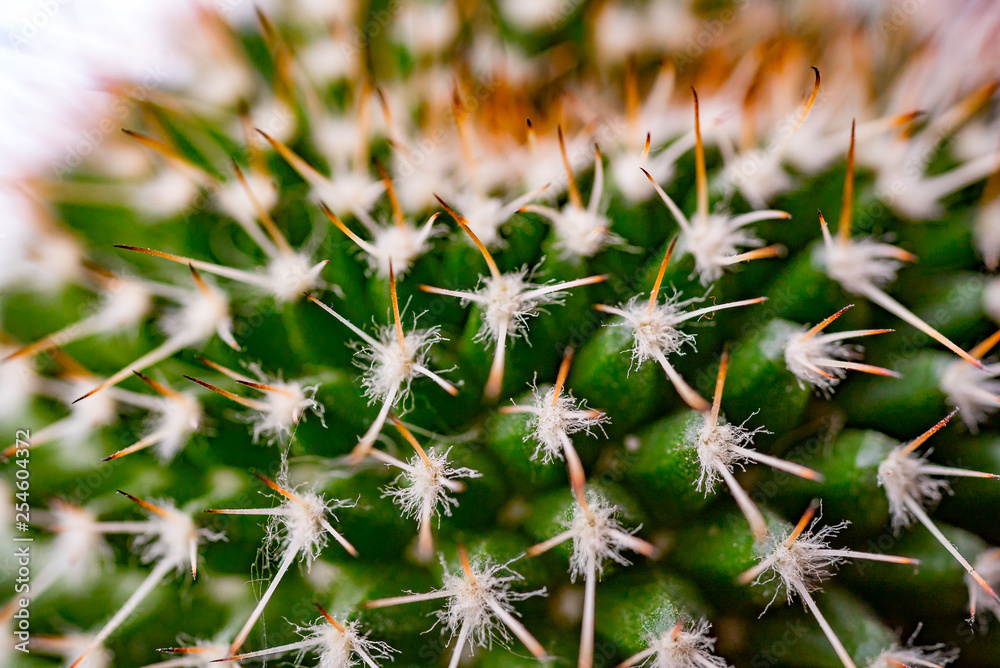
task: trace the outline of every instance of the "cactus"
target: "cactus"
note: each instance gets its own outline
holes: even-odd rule
[[[576,662],[580,668],[770,666],[996,666],[1000,632],[1000,442],[995,435],[1000,366],[995,360],[1000,216],[995,27],[1000,14],[990,2],[939,4],[598,2],[373,3],[273,1],[248,24],[203,6],[185,38],[201,51],[192,80],[134,95],[114,81],[124,125],[69,174],[23,180],[16,195],[31,205],[23,257],[0,273],[0,421],[7,439],[0,483],[0,542],[31,557],[0,562],[0,666],[248,666],[271,660],[317,666],[513,666]]]

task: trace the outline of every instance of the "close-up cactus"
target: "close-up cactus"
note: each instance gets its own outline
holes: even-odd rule
[[[65,35],[77,35],[88,68],[85,102],[67,82],[43,113],[78,124],[27,144],[62,144],[63,158],[0,169],[0,196],[9,220],[0,226],[0,473],[0,666],[92,668],[202,666],[467,666],[915,668],[1000,666],[1000,363],[990,356],[1000,334],[1000,6],[989,0],[794,1],[350,0],[178,1],[117,16],[127,40],[115,45],[82,13],[55,5],[50,36],[11,32],[18,58],[0,58],[7,79]],[[145,81],[136,71],[145,56],[170,61],[163,74]],[[4,81],[23,117],[43,106]],[[72,137],[99,126],[80,152]],[[83,67],[53,56],[47,69]]]

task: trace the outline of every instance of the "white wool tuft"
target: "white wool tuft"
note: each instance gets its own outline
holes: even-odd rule
[[[948,363],[939,379],[939,387],[946,396],[947,403],[959,409],[959,414],[971,432],[976,433],[979,425],[1000,408],[1000,365],[992,364],[983,369],[978,368],[963,360]]]
[[[340,218],[345,218],[357,211],[370,212],[384,190],[384,185],[381,181],[372,179],[370,175],[364,172],[351,170],[336,174],[319,184],[314,185],[312,193],[313,198],[326,203],[333,212]]]
[[[979,554],[974,564],[974,568],[985,581],[995,590],[1000,589],[1000,548],[993,548]],[[970,574],[966,573],[965,580],[968,588],[970,604],[970,610],[992,612],[1000,620],[1000,603],[986,594],[983,588]]]
[[[374,231],[372,241],[375,252],[366,256],[369,267],[380,276],[385,277],[389,276],[390,262],[398,279],[404,276],[418,258],[430,249],[430,239],[443,229],[428,223],[419,228],[406,221],[403,226],[393,224],[381,227]]]
[[[608,245],[624,243],[622,238],[610,232],[611,221],[607,216],[568,204],[557,216],[551,216],[555,238],[554,245],[562,258],[592,257]]]
[[[606,62],[620,63],[637,51],[637,37],[641,36],[639,46],[647,46],[644,42],[648,18],[638,7],[625,3],[605,3],[600,6],[594,26],[594,37],[599,57]],[[634,166],[631,172],[634,176]]]
[[[870,287],[882,288],[893,281],[903,263],[899,258],[899,248],[869,237],[853,237],[845,243],[838,241],[825,244],[820,253],[820,260],[830,278],[840,283],[845,290],[854,293],[863,293]]]
[[[40,385],[40,378],[31,359],[26,357],[18,357],[0,363],[0,421],[7,422],[16,418],[20,419],[25,413]],[[6,345],[0,341],[0,359],[17,351],[18,347]]]
[[[93,647],[94,636],[85,633],[73,632],[59,637],[47,636],[34,637],[31,641],[31,652],[51,656],[60,656],[68,663],[86,653],[86,657],[78,664],[78,668],[111,668],[114,664],[114,654],[102,644]]]
[[[266,410],[252,412],[249,417],[253,425],[253,442],[259,442],[262,437],[269,443],[289,437],[297,424],[310,412],[316,415],[322,422],[325,409],[314,397],[320,385],[303,386],[293,381],[284,381],[279,378],[266,383],[279,391],[265,391],[263,400],[266,405]]]
[[[175,396],[160,398],[157,403],[157,415],[150,422],[149,433],[161,433],[161,439],[152,447],[161,462],[169,462],[185,446],[192,435],[200,428],[203,417],[202,406],[195,395],[187,393],[179,393]]]
[[[772,200],[779,194],[794,189],[795,183],[784,166],[781,153],[774,151],[771,146],[766,149],[754,148],[735,155],[730,163],[724,169],[721,176],[722,182],[738,190],[755,207],[759,207]]]
[[[647,646],[655,653],[644,663],[652,668],[729,668],[725,660],[713,654],[716,639],[710,636],[711,625],[705,618],[694,622],[688,622],[675,634],[672,628],[659,633],[651,632],[647,635]]]
[[[279,97],[275,96],[265,96],[264,98],[256,102],[250,110],[249,119],[255,128],[262,130],[272,137],[282,142],[290,141],[294,135],[297,127],[295,110]],[[243,132],[238,123],[234,121],[233,134]]]
[[[853,361],[863,359],[862,346],[844,343],[838,333],[825,334],[819,333],[804,339],[804,336],[811,328],[803,326],[798,333],[790,337],[785,346],[784,355],[786,366],[796,377],[801,388],[812,387],[819,391],[824,397],[829,398],[832,394],[834,388],[847,376],[847,370],[841,367],[825,364],[824,360]],[[817,369],[823,370],[827,375],[820,374]]]
[[[303,68],[317,81],[324,84],[336,83],[342,80],[356,77],[359,66],[359,54],[347,35],[335,34],[326,39],[314,40],[307,44],[299,56]]]
[[[314,263],[309,253],[283,253],[272,258],[266,267],[266,274],[267,284],[279,304],[295,300],[323,284],[319,276],[326,263]]]
[[[484,245],[492,248],[501,244],[500,231],[500,226],[508,221],[501,214],[504,208],[503,201],[492,197],[481,197],[477,195],[457,199],[459,209],[469,222],[469,227]]]
[[[983,310],[986,315],[996,323],[1000,323],[1000,278],[992,278],[986,283],[983,293]]]
[[[45,513],[48,517],[46,523],[55,536],[45,549],[45,559],[41,567],[34,573],[30,591],[25,596],[37,597],[57,583],[67,588],[78,592],[98,574],[107,559],[113,556],[110,547],[104,539],[102,530],[95,516],[85,509],[60,502],[53,502],[51,512]],[[143,523],[136,523],[132,530],[121,533],[139,533],[144,527]]]
[[[324,526],[328,521],[328,516],[336,518],[332,514],[336,509],[353,507],[355,502],[334,499],[330,500],[310,490],[302,491],[289,486],[289,481],[285,473],[277,478],[277,485],[291,492],[298,500],[284,499],[274,514],[267,527],[266,543],[269,549],[275,552],[285,553],[289,550],[300,550],[301,558],[309,567],[330,541],[331,536]]]
[[[355,172],[348,167],[357,151],[362,130],[358,118],[352,115],[330,115],[318,119],[314,131],[315,140],[324,157],[333,165],[335,174],[329,179],[331,183],[341,182],[345,184],[352,183],[359,185],[374,183],[362,170]],[[343,170],[337,170],[335,166],[343,166]]]
[[[111,548],[104,539],[96,516],[87,509],[56,501],[52,507],[50,524],[57,533],[48,551],[50,559],[38,574],[34,585],[40,589],[40,581],[46,580],[46,572],[49,568],[58,569],[61,581],[69,587],[77,588],[89,580],[98,571],[102,561],[112,556]]]
[[[185,171],[168,166],[160,169],[150,178],[145,179],[130,196],[131,203],[136,209],[155,221],[167,219],[179,215],[190,207],[200,193],[201,184]]]
[[[721,207],[713,213],[707,210],[707,199],[699,198],[699,208],[692,219],[688,220],[667,193],[654,183],[654,188],[677,222],[683,238],[682,251],[691,254],[695,262],[694,275],[698,275],[701,285],[707,286],[721,277],[725,269],[741,261],[753,259],[754,255],[746,256],[746,249],[761,249],[765,243],[749,228],[752,224],[763,221],[790,218],[789,213],[780,210],[762,209],[734,216]],[[699,188],[699,195],[708,195]],[[779,247],[773,247],[768,251],[776,251]],[[756,204],[755,198],[749,198]],[[683,138],[677,142],[682,144]]]
[[[945,493],[950,493],[950,486],[946,480],[932,477],[920,469],[929,462],[925,455],[904,451],[905,446],[898,446],[879,465],[877,476],[877,484],[884,488],[889,502],[893,528],[897,529],[908,526],[917,519],[909,507],[909,502],[915,502],[922,507],[932,506],[938,503]]]
[[[205,529],[199,529],[190,515],[176,508],[170,500],[151,502],[163,511],[164,515],[150,513],[151,528],[149,533],[138,536],[135,542],[135,547],[141,549],[141,559],[143,563],[158,561],[174,565],[178,571],[191,570],[191,546],[205,540],[220,540],[223,536]]]
[[[746,248],[760,248],[765,243],[751,230],[737,218],[723,213],[710,213],[704,222],[693,221],[689,232],[684,234],[682,247],[693,256],[700,282],[704,287],[722,277],[724,268],[730,266],[729,260]]]
[[[996,198],[981,206],[976,215],[976,221],[974,229],[974,237],[977,248],[982,256],[985,264],[991,270],[996,270],[1000,262],[1000,198]]]
[[[643,176],[639,170],[645,164],[645,168],[658,183],[666,183],[670,181],[673,175],[673,165],[669,164],[662,166],[656,165],[659,169],[654,168],[654,163],[645,163],[642,157],[641,145],[638,149],[626,150],[611,157],[609,164],[609,173],[611,178],[628,203],[633,205],[649,199],[655,195],[655,190],[651,183]]]
[[[736,448],[751,448],[754,436],[759,433],[768,433],[762,426],[752,430],[745,427],[745,423],[738,425],[724,422],[720,420],[717,424],[711,425],[707,421],[695,431],[694,426],[689,438],[696,444],[700,468],[700,475],[696,483],[696,490],[704,492],[706,496],[713,491],[721,476],[719,469],[724,468],[730,471],[751,459],[744,454],[738,452]]]
[[[209,105],[224,108],[232,108],[240,100],[251,97],[255,81],[252,70],[232,54],[223,54],[205,47],[212,42],[208,39],[203,43],[196,37],[189,36],[188,46],[196,46],[197,68],[197,75],[190,78],[186,83],[186,93],[193,98]]]
[[[120,418],[119,411],[114,392],[99,392],[85,400],[69,405],[70,412],[68,416],[46,428],[39,430],[26,440],[33,445],[33,438],[40,440],[49,440],[47,434],[51,434],[70,447],[62,448],[61,453],[81,465],[92,457],[91,446],[91,436],[101,428],[115,424]],[[62,392],[62,398],[69,403],[94,387],[96,380],[88,377],[80,377],[66,385]]]
[[[343,631],[323,619],[312,625],[295,629],[303,637],[302,643],[308,645],[301,648],[297,657],[299,664],[309,650],[318,654],[317,668],[352,668],[359,665],[373,665],[373,660],[392,659],[391,654],[397,651],[385,643],[368,639],[368,633],[361,634],[360,625],[357,621],[345,623]]]
[[[199,290],[189,291],[179,307],[168,312],[160,321],[161,328],[168,337],[175,337],[180,340],[195,342],[203,340],[218,332],[223,339],[231,339],[231,319],[228,295],[215,287],[209,286],[209,293],[205,294]]]
[[[576,8],[575,6],[564,6],[562,0],[508,0],[500,4],[500,10],[504,17],[508,21],[518,30],[525,32],[531,32],[542,29],[554,30],[572,15]]]
[[[377,346],[366,345],[360,348],[356,362],[359,367],[365,369],[362,380],[366,395],[373,402],[385,400],[390,394],[395,393],[393,406],[405,400],[409,394],[411,381],[418,375],[417,367],[427,367],[430,348],[443,339],[437,326],[425,329],[415,329],[404,334],[404,348],[401,349],[397,332],[393,324],[379,329]]]
[[[948,648],[943,644],[918,647],[908,643],[905,647],[895,645],[879,654],[868,666],[868,668],[897,668],[901,666],[933,666],[938,667],[947,665],[957,660],[959,653],[958,648]]]
[[[587,495],[588,509],[584,510],[579,504],[575,504],[569,527],[573,535],[572,554],[570,560],[570,571],[573,582],[579,576],[585,575],[590,564],[594,565],[599,576],[603,575],[603,563],[609,559],[625,567],[631,563],[620,553],[626,549],[632,549],[628,540],[637,528],[631,532],[625,531],[618,519],[618,508],[609,504],[605,498],[592,490]]]
[[[26,237],[23,242],[26,247],[22,248],[6,243],[5,251],[12,250],[18,254],[12,257],[12,253],[4,252],[4,266],[0,267],[0,277],[5,277],[4,283],[16,283],[20,288],[41,293],[52,294],[80,281],[83,274],[84,252],[79,242],[64,232],[28,227],[24,233]],[[0,199],[5,204],[9,203]]]
[[[423,137],[415,140],[410,154],[398,150],[393,157],[393,181],[398,199],[403,210],[407,212],[425,211],[439,205],[433,194],[440,189],[442,183],[449,183],[455,168],[455,153],[448,150],[438,150],[428,151],[427,147],[436,145],[434,139]],[[449,72],[447,80],[450,89],[452,79]]]
[[[510,634],[506,626],[497,616],[492,607],[497,606],[510,615],[517,615],[512,603],[547,593],[544,589],[528,592],[511,591],[511,584],[524,578],[509,567],[512,562],[498,563],[487,557],[475,557],[470,563],[473,579],[468,581],[463,572],[452,573],[445,569],[441,591],[449,596],[446,607],[436,613],[439,622],[447,628],[453,637],[457,636],[464,624],[468,626],[468,636],[473,646],[490,647],[495,641],[504,646],[510,641]]]
[[[394,23],[394,37],[416,55],[433,55],[441,53],[452,43],[459,29],[459,20],[455,6],[448,3],[406,3],[399,8]]]
[[[487,275],[481,279],[481,287],[477,292],[485,301],[483,323],[477,335],[476,341],[498,341],[502,327],[506,329],[508,338],[513,339],[526,334],[528,319],[538,315],[539,307],[552,304],[560,304],[566,292],[557,291],[544,294],[527,295],[528,292],[538,287],[528,282],[527,277],[528,271],[526,268],[519,271],[503,274],[499,280]]]
[[[591,429],[610,422],[610,418],[605,413],[587,410],[586,401],[574,398],[571,393],[560,393],[559,397],[553,402],[554,387],[543,393],[533,386],[532,391],[533,398],[530,417],[527,426],[529,431],[524,437],[524,443],[534,439],[537,445],[531,459],[537,459],[540,454],[543,464],[564,459],[564,438],[574,433],[583,432],[591,436]]]
[[[630,299],[622,310],[629,315],[624,321],[612,321],[610,326],[627,326],[632,330],[634,342],[631,351],[633,368],[637,368],[649,359],[655,359],[659,356],[667,357],[673,354],[683,354],[683,347],[688,344],[693,350],[695,346],[695,336],[677,329],[685,319],[683,309],[700,300],[699,298],[681,299],[680,293],[675,292],[662,303],[657,303],[651,312],[647,307],[647,301],[637,296]]]
[[[271,211],[277,203],[279,194],[276,184],[272,178],[254,171],[244,173],[244,178],[247,182],[245,187],[238,179],[233,179],[219,186],[214,193],[217,205],[222,212],[243,224],[256,225],[257,211],[250,198],[247,191],[252,192],[254,197],[265,211]]]
[[[767,567],[753,583],[758,584],[765,584],[778,579],[778,587],[775,593],[775,598],[779,595],[783,586],[789,604],[800,591],[811,592],[821,589],[819,584],[831,576],[830,568],[845,561],[846,557],[828,552],[830,539],[849,525],[847,521],[834,525],[826,526],[816,531],[815,528],[821,518],[817,516],[789,547],[787,543],[788,532],[779,535],[771,534],[759,566]]]
[[[418,527],[422,526],[424,517],[443,514],[451,517],[451,509],[458,506],[458,500],[449,494],[449,482],[457,478],[478,478],[483,476],[480,472],[466,467],[453,468],[448,458],[451,448],[443,452],[431,448],[426,450],[427,462],[416,453],[409,461],[410,470],[403,470],[395,480],[394,485],[386,488],[383,493],[383,497],[389,497],[400,507],[404,516],[418,521]]]
[[[490,248],[494,248],[504,244],[500,234],[500,228],[510,217],[514,213],[504,201],[498,198],[483,196],[474,192],[465,192],[454,194],[455,209],[460,212],[467,221],[468,226],[484,245]]]
[[[149,311],[152,304],[151,294],[148,288],[140,281],[125,279],[116,279],[102,300],[99,310],[95,315],[96,321],[95,330],[101,332],[115,332],[131,328],[143,320]]]

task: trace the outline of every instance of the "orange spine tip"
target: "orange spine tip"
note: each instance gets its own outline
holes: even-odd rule
[[[563,164],[567,177],[567,186],[568,194],[571,204],[578,209],[583,208],[582,199],[573,175],[572,168],[566,149],[562,128],[560,124],[557,129],[558,141]]]
[[[658,295],[666,269],[669,263],[677,241],[676,235],[670,243],[661,262],[657,276],[650,294],[647,311],[652,312],[656,305]]]
[[[851,230],[854,188],[855,164],[855,122],[852,118],[850,141],[847,159],[847,166],[841,205],[840,219],[838,226],[838,235],[842,242],[846,242],[850,238]]]
[[[918,437],[905,446],[903,450],[904,453],[910,453],[914,451],[919,447],[938,431],[948,424],[953,417],[959,412],[957,408]]]
[[[116,492],[138,505],[144,509],[161,517],[165,518],[169,516],[167,512],[163,509],[128,493],[118,488]]]
[[[855,306],[853,304],[849,304],[811,328],[808,332],[801,337],[803,341],[811,338],[826,328],[830,324],[836,320],[849,310]]]
[[[789,535],[785,542],[786,546],[790,547],[799,536],[805,531],[809,524],[815,516],[819,508],[820,504],[819,500],[814,499],[802,516],[793,530]]]
[[[254,473],[255,476],[262,482],[271,489],[286,498],[293,501],[298,501],[298,497],[297,497],[289,491],[283,488],[269,478],[259,473]]]

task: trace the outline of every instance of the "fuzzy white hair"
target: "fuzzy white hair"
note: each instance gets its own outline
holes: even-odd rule
[[[511,339],[522,337],[527,332],[529,319],[538,315],[541,306],[561,304],[567,292],[559,291],[527,294],[540,287],[531,283],[528,279],[529,270],[526,266],[520,270],[501,275],[499,279],[489,276],[482,277],[476,293],[484,303],[483,322],[475,341],[490,341],[496,344],[502,330],[506,330],[507,337]]]
[[[974,564],[974,568],[987,583],[995,589],[1000,589],[1000,548],[993,548],[979,554]],[[986,594],[983,587],[967,572],[965,578],[969,593],[970,611],[978,612],[984,610],[991,612],[1000,620],[1000,603]]]
[[[92,316],[93,320],[92,331],[113,333],[133,327],[144,319],[152,305],[152,294],[148,286],[141,281],[121,278],[114,280],[112,286],[103,297],[98,311]]]
[[[587,410],[586,401],[576,399],[570,392],[554,397],[555,388],[550,388],[543,393],[534,385],[532,391],[532,410],[527,424],[528,432],[523,438],[523,442],[536,441],[536,447],[532,456],[533,461],[540,456],[543,463],[564,459],[564,438],[572,434],[581,432],[591,435],[591,430],[611,421],[608,415],[602,412]]]
[[[941,500],[944,494],[951,493],[950,485],[945,479],[932,477],[921,469],[930,463],[925,455],[906,451],[904,446],[898,446],[878,465],[877,484],[884,488],[889,502],[892,525],[896,530],[909,526],[918,519],[910,507],[910,503],[915,503],[922,507],[934,506]]]
[[[279,192],[273,179],[255,170],[251,170],[244,175],[247,185],[245,186],[236,178],[216,187],[213,193],[217,207],[224,213],[236,220],[242,225],[256,225],[257,212],[248,194],[248,189],[265,211],[271,211],[278,202]],[[169,170],[179,174],[180,170]]]
[[[444,229],[440,226],[434,227],[432,218],[421,228],[407,222],[402,225],[388,225],[377,228],[373,234],[372,243],[374,252],[367,255],[368,267],[382,277],[389,276],[390,262],[397,277],[403,277],[419,257],[429,250],[431,244],[430,240]]]
[[[560,256],[567,259],[583,257],[591,257],[607,246],[623,244],[625,240],[610,231],[611,221],[605,215],[570,205],[565,207],[558,215],[552,218],[554,237],[554,246],[558,251]]]
[[[975,225],[973,231],[974,240],[986,266],[991,270],[996,270],[1000,261],[1000,199],[995,198],[981,206],[976,215]]]
[[[910,642],[905,646],[895,645],[882,652],[869,664],[867,668],[896,668],[900,666],[944,666],[957,660],[959,653],[958,648],[949,648],[943,644],[938,644],[930,646],[914,646]]]
[[[789,546],[787,539],[790,534],[776,535],[771,533],[758,566],[764,570],[753,582],[757,585],[778,581],[775,598],[784,590],[789,604],[801,592],[811,592],[820,590],[820,584],[831,576],[831,567],[844,562],[847,557],[829,552],[829,540],[849,525],[847,521],[814,529],[822,517],[816,516],[807,527]]]
[[[301,552],[301,558],[309,567],[330,541],[331,535],[326,527],[328,515],[336,519],[333,513],[336,509],[353,507],[356,502],[336,499],[329,499],[311,490],[300,490],[289,486],[288,474],[283,472],[278,478],[277,485],[292,493],[298,500],[284,499],[266,527],[266,544],[268,551],[276,553],[298,548]]]
[[[510,634],[506,626],[498,617],[495,608],[499,608],[507,615],[517,615],[512,603],[547,593],[544,588],[528,592],[518,592],[511,589],[512,583],[523,580],[522,576],[509,567],[514,560],[504,563],[496,562],[484,555],[472,559],[470,564],[473,580],[468,580],[462,572],[452,573],[445,567],[441,592],[445,592],[449,597],[445,608],[436,612],[438,622],[444,625],[453,637],[458,636],[464,624],[468,626],[467,634],[472,644],[482,647],[491,647],[494,641],[506,647],[510,640]]]
[[[177,393],[167,397],[162,397],[157,400],[156,414],[148,420],[150,434],[160,434],[160,438],[152,447],[161,462],[169,462],[186,445],[192,434],[200,428],[203,417],[202,406],[194,395],[187,393]]]
[[[271,383],[279,391],[266,393],[264,399],[267,406],[266,410],[253,414],[253,441],[257,442],[263,437],[270,443],[290,436],[294,427],[310,412],[322,419],[326,408],[314,398],[319,385],[303,386],[296,382],[277,379]]]
[[[61,577],[62,582],[73,588],[79,587],[97,573],[105,560],[112,556],[111,548],[105,540],[98,525],[98,519],[90,510],[55,500],[52,505],[52,514],[51,525],[57,530],[57,534],[49,548],[49,558],[37,574],[33,583],[33,591],[41,591],[53,577]]]
[[[312,259],[310,251],[296,253],[292,252],[278,254],[272,257],[266,266],[263,276],[276,301],[280,304],[296,300],[306,293],[325,285],[319,275],[325,267],[325,262],[315,263]]]
[[[642,664],[654,668],[728,668],[727,662],[722,658],[713,654],[716,639],[710,636],[711,625],[706,619],[684,622],[678,630],[670,629],[659,632],[647,632],[646,641],[647,646],[652,653]]]
[[[388,497],[400,507],[404,517],[418,520],[418,527],[422,526],[425,517],[445,515],[450,517],[452,508],[458,506],[458,500],[449,494],[449,481],[458,478],[478,478],[483,476],[480,472],[467,467],[453,467],[448,458],[451,448],[442,452],[430,447],[426,452],[426,459],[415,453],[409,462],[410,470],[404,469],[396,478],[393,486],[387,487],[383,492],[383,497]]]
[[[360,347],[356,364],[363,369],[362,384],[371,403],[384,400],[394,393],[393,405],[404,402],[409,394],[411,381],[418,375],[416,367],[426,367],[430,349],[434,344],[444,340],[440,333],[440,328],[436,326],[424,329],[414,329],[404,334],[404,344],[402,349],[394,325],[379,328],[377,346],[365,345]]]
[[[725,268],[732,265],[732,258],[740,253],[742,248],[761,248],[765,243],[746,225],[756,219],[746,216],[733,216],[723,213],[710,213],[703,223],[692,224],[683,239],[681,248],[692,254],[695,261],[695,271],[702,285],[707,286],[722,277]]]
[[[972,433],[976,433],[980,424],[986,421],[991,414],[995,413],[1000,406],[1000,364],[991,364],[982,369],[975,367],[964,360],[958,360],[947,364],[939,379],[939,388],[945,393],[947,403],[957,408],[963,421]]]
[[[180,510],[169,500],[151,502],[161,510],[163,514],[152,513],[149,518],[151,527],[148,533],[141,534],[134,540],[134,546],[141,551],[141,562],[146,563],[158,561],[174,565],[179,572],[192,568],[192,545],[196,545],[203,540],[222,540],[222,535],[206,529],[199,529],[190,514]]]
[[[1000,323],[1000,277],[993,277],[987,281],[983,289],[982,303],[983,311],[994,323]]]
[[[13,357],[0,364],[0,419],[6,423],[22,417],[40,385],[40,377],[36,371],[33,361],[24,357]],[[5,358],[18,350],[0,341],[0,357]]]
[[[846,361],[854,361],[862,359],[862,346],[844,343],[838,333],[821,334],[805,337],[810,328],[804,327],[790,337],[784,349],[784,357],[787,368],[795,375],[800,388],[813,387],[825,397],[830,398],[834,388],[847,376],[847,370],[843,367],[824,364],[825,360]]]
[[[696,484],[697,491],[703,491],[706,496],[713,491],[721,476],[719,469],[723,468],[732,471],[735,466],[739,466],[752,459],[737,450],[752,447],[754,436],[759,433],[768,433],[764,427],[758,427],[752,430],[744,426],[746,421],[738,425],[721,421],[714,425],[706,422],[699,426],[696,421],[689,429],[688,439],[696,445],[700,469],[700,474]]]
[[[685,344],[695,350],[695,336],[680,330],[679,326],[686,320],[683,309],[701,299],[699,298],[681,299],[681,294],[676,291],[662,303],[657,303],[653,309],[648,309],[646,300],[634,295],[621,309],[627,315],[624,320],[611,322],[609,326],[626,326],[632,330],[633,342],[631,353],[633,368],[637,368],[647,360],[667,357],[673,354],[683,354]]]
[[[629,539],[640,527],[628,532],[623,528],[618,518],[619,510],[598,493],[592,490],[587,493],[587,510],[575,503],[568,527],[572,534],[572,552],[570,560],[570,571],[573,582],[579,576],[584,576],[592,563],[599,576],[603,575],[603,563],[609,559],[625,567],[631,563],[621,554],[624,549],[634,549]]]
[[[384,184],[380,181],[373,179],[365,172],[357,170],[345,170],[323,180],[312,183],[311,195],[315,198],[326,203],[337,216],[343,218],[357,211],[370,212],[384,191]],[[325,133],[326,137],[334,136],[330,133]]]
[[[819,260],[826,270],[829,277],[841,284],[844,289],[851,293],[866,294],[869,287],[882,288],[895,280],[898,271],[903,264],[898,247],[869,237],[855,237],[843,242],[826,243],[819,251]]]
[[[296,627],[296,632],[302,636],[301,648],[297,656],[297,663],[301,663],[307,651],[312,651],[318,654],[317,668],[350,668],[363,664],[372,665],[375,660],[392,659],[392,653],[397,651],[384,642],[369,639],[368,634],[360,631],[360,623],[356,621],[345,623],[342,630],[322,619],[311,625],[303,627]]]
[[[233,348],[231,328],[230,302],[227,294],[212,286],[207,286],[207,291],[196,290],[187,292],[186,297],[177,308],[169,311],[160,321],[161,328],[167,336],[183,341],[198,342],[216,333]]]

